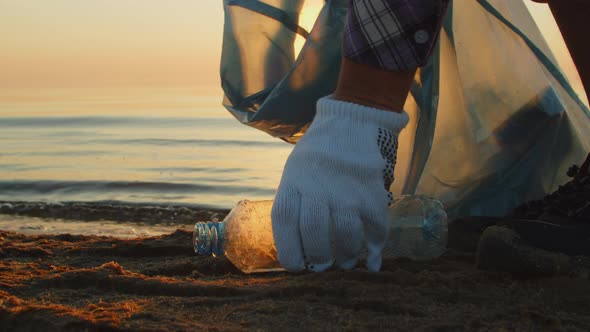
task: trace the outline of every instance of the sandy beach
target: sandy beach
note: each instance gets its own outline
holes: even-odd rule
[[[59,331],[373,331],[590,331],[590,50],[583,32],[590,15],[590,1],[414,1],[381,3],[309,0],[299,1],[147,1],[0,1],[1,42],[0,74],[0,332]],[[280,249],[303,236],[307,260],[330,249],[315,242],[356,244],[360,235],[366,246],[379,245],[375,228],[394,245],[416,244],[415,248],[448,248],[440,258],[422,261],[400,258],[384,258],[380,272],[368,272],[363,263],[351,271],[243,273],[224,256],[196,256],[191,232],[196,222],[221,221],[240,200],[267,201],[276,198],[290,208],[274,209],[274,231],[286,215],[289,238],[275,236]],[[235,217],[236,223],[208,224],[201,251],[214,247],[231,255],[232,225],[239,225],[247,242],[273,247],[258,237],[261,232]],[[388,194],[394,199],[406,195],[425,195],[441,201],[443,210],[407,205],[407,222],[382,210]],[[238,253],[258,257],[238,241]]]
[[[279,273],[244,275],[223,257],[196,257],[191,246],[191,233],[185,229],[157,237],[130,239],[62,234],[28,236],[13,232],[0,231],[0,326],[3,331],[170,331],[201,330],[231,331],[238,330],[411,330],[429,331],[490,330],[498,331],[590,330],[590,315],[586,307],[590,301],[590,279],[565,277],[522,278],[503,273],[481,271],[475,268],[475,254],[451,250],[441,258],[427,262],[415,262],[403,259],[385,260],[382,273],[370,273],[364,270],[293,274]]]

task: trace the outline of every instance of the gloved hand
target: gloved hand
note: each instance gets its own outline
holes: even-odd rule
[[[381,253],[387,239],[389,228],[387,220],[388,207],[392,199],[389,189],[392,182],[397,150],[397,136],[409,121],[408,114],[385,111],[324,97],[318,101],[316,117],[306,133],[297,144],[287,160],[271,213],[274,238],[280,264],[289,271],[299,271],[305,268],[314,271],[323,271],[335,264],[339,269],[350,269],[355,267],[361,252],[363,234],[367,248],[367,268],[372,271],[378,271],[381,266]]]

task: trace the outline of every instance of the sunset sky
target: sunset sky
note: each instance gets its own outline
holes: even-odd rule
[[[9,88],[34,87],[87,87],[148,86],[218,86],[218,71],[223,23],[222,0],[176,0],[164,2],[160,0],[97,0],[91,1],[69,0],[0,0],[0,87]],[[560,39],[550,14],[544,5],[529,4],[536,18],[560,59],[560,63],[578,90],[580,85]],[[305,12],[308,21],[322,0],[310,0],[314,7]]]

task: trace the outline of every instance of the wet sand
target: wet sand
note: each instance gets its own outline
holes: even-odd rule
[[[590,280],[581,278],[553,277],[523,279],[503,273],[481,271],[475,268],[475,254],[451,251],[441,258],[430,262],[414,262],[402,259],[384,261],[383,272],[369,273],[364,270],[293,274],[281,273],[246,275],[237,270],[223,257],[195,257],[191,247],[191,232],[179,230],[174,233],[157,237],[128,240],[94,236],[54,235],[26,236],[18,233],[0,232],[0,331],[99,331],[272,330],[412,330],[435,331],[477,330],[590,330]]]

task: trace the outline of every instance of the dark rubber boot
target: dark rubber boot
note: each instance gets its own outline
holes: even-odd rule
[[[508,272],[526,277],[564,275],[588,278],[590,271],[590,262],[589,258],[582,256],[574,257],[533,247],[523,241],[517,232],[505,227],[493,226],[486,229],[481,238],[479,243],[477,255],[477,267],[484,270]]]

